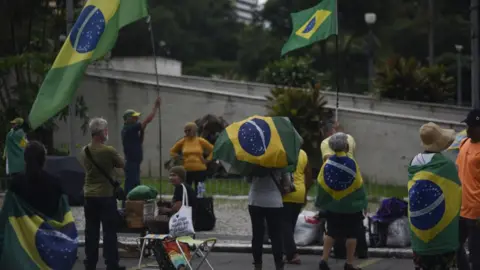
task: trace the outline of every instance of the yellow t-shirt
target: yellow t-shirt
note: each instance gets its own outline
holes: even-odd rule
[[[305,151],[300,150],[297,165],[296,170],[293,175],[294,180],[295,192],[287,194],[283,197],[283,202],[296,203],[305,203],[305,195],[306,191],[305,182],[305,169],[308,163],[308,157]]]
[[[321,146],[322,157],[324,160],[326,156],[329,155],[333,155],[336,153],[329,147],[328,143],[331,136],[322,141]],[[354,153],[356,145],[354,138],[351,135],[347,134],[347,138],[349,147],[348,156],[352,158],[354,157]]]
[[[183,156],[183,165],[186,171],[205,171],[207,168],[203,160],[203,156],[205,151],[209,153],[208,159],[212,159],[213,150],[214,146],[206,140],[200,137],[192,137],[194,138],[185,137],[180,140],[171,148],[170,152],[171,156],[176,156],[180,151]]]

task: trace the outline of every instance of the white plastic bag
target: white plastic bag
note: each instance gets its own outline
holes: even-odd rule
[[[297,221],[294,233],[294,237],[295,243],[299,246],[306,246],[314,243],[322,237],[323,231],[322,224],[319,220],[315,218],[316,213],[309,211],[302,211],[297,220]]]
[[[194,235],[195,233],[193,225],[192,214],[192,208],[188,204],[188,196],[186,187],[182,183],[183,191],[182,205],[178,212],[171,217],[169,221],[169,233],[172,237],[189,236]]]
[[[390,224],[388,228],[387,245],[389,247],[407,247],[411,245],[411,243],[409,225],[408,217],[403,217],[394,221]]]

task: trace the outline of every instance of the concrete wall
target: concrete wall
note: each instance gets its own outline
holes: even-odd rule
[[[138,72],[146,74],[155,74],[155,69],[154,64],[153,57],[117,57],[111,59],[107,61],[101,61],[93,63],[92,67],[103,69],[110,69],[119,71],[123,71]],[[156,58],[158,73],[164,75],[177,76],[181,76],[182,72],[182,63],[176,60],[159,57]]]
[[[408,102],[395,100],[379,100],[371,96],[350,94],[340,94],[339,103],[341,107],[354,108],[372,111],[411,115],[420,117],[435,118],[459,122],[465,118],[470,108],[450,105],[435,104],[415,102]],[[248,95],[263,96],[268,95],[272,85],[256,83],[215,79],[209,78],[189,76],[168,76],[160,75],[160,83],[167,85],[189,86]],[[123,71],[90,69],[89,73],[106,76],[114,78],[132,80],[146,82],[155,82],[155,75],[137,72],[129,72]],[[336,93],[332,92],[324,92],[326,98],[329,104],[336,105]]]
[[[357,159],[363,172],[368,178],[382,183],[405,184],[407,180],[406,166],[409,160],[417,153],[421,151],[418,133],[419,127],[426,122],[433,121],[444,126],[459,130],[463,127],[456,122],[395,114],[375,112],[352,108],[340,107],[339,118],[346,131],[354,136],[357,142]],[[165,84],[159,88],[163,100],[161,112],[161,150],[159,140],[159,123],[157,118],[148,127],[145,135],[144,150],[144,161],[142,165],[142,174],[155,176],[159,175],[161,164],[169,158],[169,149],[183,134],[183,126],[187,122],[209,113],[223,116],[230,122],[242,119],[255,114],[265,114],[265,97],[219,91],[197,87],[169,85]],[[78,93],[84,96],[90,109],[89,116],[102,116],[109,120],[109,131],[110,143],[121,151],[120,131],[122,124],[122,113],[125,109],[133,108],[144,113],[150,112],[157,94],[157,89],[154,83],[112,78],[98,74],[86,76],[79,89]],[[59,123],[59,129],[55,134],[55,143],[57,147],[69,141],[67,124]],[[84,136],[79,127],[75,137],[75,143],[86,144],[89,140],[88,136]],[[78,127],[81,121],[77,120]]]

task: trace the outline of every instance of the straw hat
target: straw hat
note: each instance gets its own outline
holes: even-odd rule
[[[422,146],[426,151],[433,152],[441,152],[447,149],[453,142],[455,138],[456,132],[451,129],[443,129],[436,124],[431,122],[423,125],[420,129],[420,135]]]

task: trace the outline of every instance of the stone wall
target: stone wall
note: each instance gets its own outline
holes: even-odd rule
[[[109,131],[110,143],[121,151],[120,131],[122,126],[122,115],[124,110],[132,108],[146,114],[151,111],[153,104],[159,90],[163,100],[161,112],[161,132],[159,132],[159,117],[155,119],[146,130],[144,146],[144,161],[142,165],[142,175],[147,176],[159,176],[161,164],[169,158],[169,149],[178,139],[182,137],[184,124],[208,113],[222,116],[229,122],[240,120],[254,114],[265,115],[265,98],[261,96],[249,95],[245,93],[235,93],[204,88],[169,84],[164,84],[160,88],[156,88],[155,83],[147,80],[121,79],[103,74],[92,74],[85,77],[77,93],[84,96],[89,107],[90,116],[104,116],[109,122]],[[407,180],[406,166],[411,158],[421,150],[418,132],[419,127],[426,122],[433,121],[444,126],[459,130],[464,127],[456,121],[442,120],[431,118],[373,111],[368,109],[361,109],[341,106],[339,112],[339,119],[346,131],[355,137],[357,144],[356,157],[362,171],[369,179],[380,183],[405,184]],[[59,129],[55,134],[55,143],[57,147],[70,141],[66,123],[59,123]],[[75,142],[79,144],[86,144],[90,136],[84,136],[79,127],[75,136]],[[76,125],[81,126],[78,119]]]

